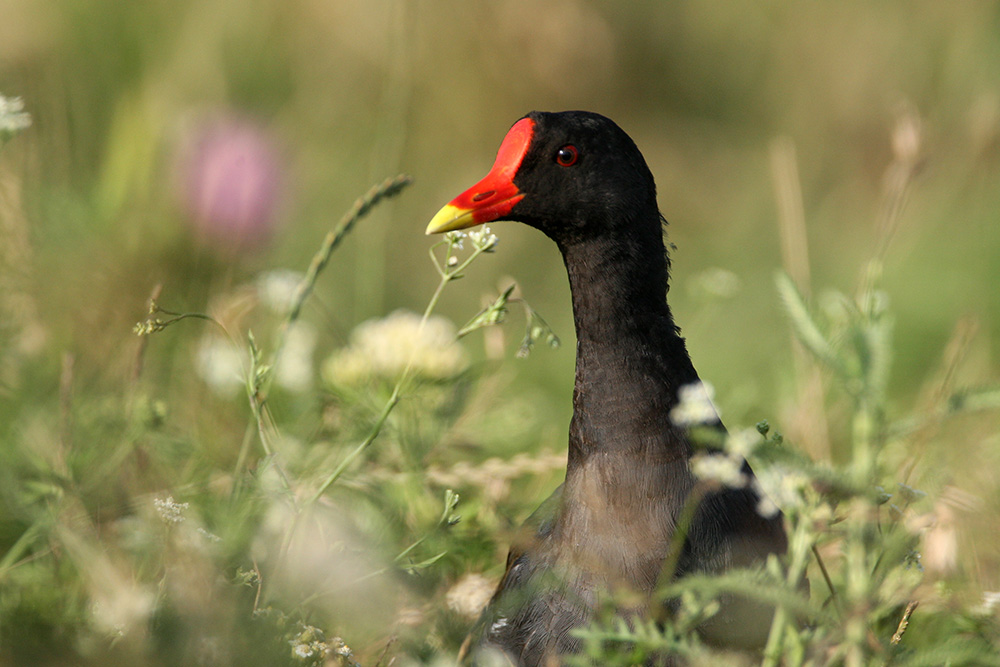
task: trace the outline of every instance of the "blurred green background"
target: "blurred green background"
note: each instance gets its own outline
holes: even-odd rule
[[[882,258],[882,284],[896,322],[890,406],[901,415],[920,408],[938,388],[983,384],[1000,376],[1000,5],[986,2],[723,2],[501,1],[166,0],[0,0],[0,95],[21,97],[34,123],[0,152],[0,411],[0,420],[24,426],[31,407],[57,406],[62,355],[72,354],[74,393],[83,397],[111,392],[128,378],[139,342],[131,330],[157,283],[166,309],[226,313],[239,286],[274,268],[304,270],[327,230],[370,184],[403,171],[416,183],[353,230],[320,280],[310,312],[319,332],[315,362],[346,342],[354,325],[400,308],[422,312],[437,282],[422,229],[437,209],[486,173],[507,127],[529,110],[589,109],[612,117],[635,139],[656,177],[674,257],[670,302],[701,376],[712,384],[724,419],[731,427],[769,418],[814,457],[843,457],[840,395],[796,356],[772,279],[779,268],[790,269],[820,309],[830,289],[854,294],[871,259]],[[497,224],[499,251],[478,261],[467,277],[446,291],[438,311],[461,325],[512,279],[565,342],[559,350],[538,349],[525,361],[513,359],[521,320],[508,322],[502,376],[490,398],[499,406],[530,404],[537,414],[513,443],[530,451],[562,451],[570,410],[574,344],[567,283],[557,250],[545,237],[520,225]],[[1000,444],[995,418],[961,421],[927,437],[904,473],[947,499],[960,548],[958,570],[979,588],[998,587]],[[242,242],[234,235],[206,236],[191,209],[191,146],[205,129],[227,125],[247,129],[266,148],[276,200],[262,203],[263,238]],[[175,327],[150,341],[142,383],[196,436],[215,439],[220,459],[236,458],[247,415],[243,399],[217,400],[192,369],[202,326]],[[781,196],[791,213],[791,250],[782,257]],[[558,470],[520,501],[530,509],[558,479]],[[463,342],[474,359],[487,358],[479,332]],[[816,386],[828,420],[816,422]]]

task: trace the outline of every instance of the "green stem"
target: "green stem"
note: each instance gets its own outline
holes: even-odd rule
[[[348,454],[327,478],[323,482],[306,504],[311,504],[317,501],[323,494],[343,473],[349,465],[371,445],[380,433],[392,410],[399,401],[399,395],[402,384],[403,378],[401,377],[371,430],[365,438],[352,452]]]
[[[41,532],[44,525],[43,518],[40,517],[26,529],[0,560],[0,582],[4,579],[9,571],[15,567],[18,560],[32,545],[32,544]]]
[[[317,501],[333,483],[337,481],[351,463],[357,459],[375,440],[381,432],[392,411],[398,403],[405,383],[409,380],[416,349],[411,354],[390,395],[372,428],[361,443],[345,457],[331,473],[326,477],[317,490],[306,503],[311,504]],[[435,308],[445,287],[453,280],[460,276],[460,272],[466,269],[484,250],[477,247],[467,259],[450,271],[438,267],[432,246],[431,254],[435,259],[435,266],[439,268],[441,279],[430,300],[422,316],[416,335],[419,336],[431,314]],[[450,256],[451,244],[449,248],[444,263],[446,267]]]
[[[356,200],[350,209],[344,215],[335,228],[328,232],[321,247],[313,257],[305,275],[295,290],[289,311],[278,332],[275,347],[267,373],[258,381],[257,375],[259,358],[256,350],[251,350],[254,357],[251,369],[249,398],[253,415],[265,454],[272,458],[273,452],[269,442],[267,400],[277,364],[287,339],[287,332],[298,319],[305,301],[313,290],[321,272],[329,262],[333,252],[360,219],[367,215],[374,206],[382,200],[396,195],[412,182],[412,178],[406,175],[399,175],[374,186],[364,195]],[[287,489],[291,488],[290,480],[279,463],[274,459],[274,463]],[[237,470],[245,458],[241,449]]]
[[[874,426],[871,413],[863,399],[856,410],[852,422],[853,448],[852,464],[855,472],[855,483],[863,485],[867,485],[871,481],[870,477],[872,457],[872,445]]]
[[[810,538],[809,522],[802,517],[798,517],[789,547],[791,558],[786,578],[787,585],[793,589],[797,588],[804,575],[812,545]],[[776,610],[764,650],[764,659],[761,667],[776,667],[781,663],[785,629],[793,622],[791,615],[783,604],[779,604]]]
[[[830,598],[833,602],[834,606],[838,613],[841,613],[840,605],[840,601],[836,590],[824,561],[817,547],[814,543],[811,548],[812,553],[821,571],[823,578],[830,593]]]
[[[699,482],[690,492],[678,518],[676,526],[671,538],[668,554],[661,567],[656,589],[661,590],[673,581],[678,563],[686,542],[688,533],[698,508],[708,489],[704,482]],[[660,619],[665,611],[665,605],[658,604],[652,616],[653,618]],[[658,603],[663,601],[658,599]]]
[[[255,430],[253,422],[248,422],[240,448],[233,473],[234,481],[231,494],[231,498],[236,498],[242,490],[243,482],[240,473],[243,469],[252,443]]]
[[[288,330],[298,320],[304,303],[315,287],[319,275],[328,263],[333,252],[360,219],[366,216],[376,204],[399,193],[412,182],[412,177],[403,174],[385,180],[381,183],[374,186],[364,195],[356,200],[350,209],[344,215],[335,228],[328,232],[322,245],[312,259],[305,275],[296,288],[289,311],[277,334],[277,340],[272,358],[271,372],[261,391],[261,400],[265,400],[274,374],[273,369],[285,345]]]

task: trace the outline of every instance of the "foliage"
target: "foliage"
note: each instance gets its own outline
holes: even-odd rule
[[[677,652],[696,662],[891,664],[996,664],[1000,552],[996,365],[1000,186],[997,7],[989,3],[663,3],[476,1],[454,5],[258,1],[251,7],[221,0],[13,2],[0,10],[0,349],[0,664],[448,664],[500,574],[513,530],[561,480],[574,346],[564,272],[550,243],[525,229],[504,230],[500,253],[457,272],[476,239],[440,245],[431,271],[420,231],[433,207],[486,170],[501,129],[529,109],[592,108],[613,117],[637,140],[654,174],[673,245],[672,307],[702,377],[712,380],[732,434],[726,456],[749,455],[771,498],[787,514],[795,541],[790,560],[754,572],[683,580],[662,591],[678,603],[670,623],[628,628],[611,618],[585,631],[589,662],[628,663],[647,653]],[[781,606],[768,657],[719,655],[689,632],[728,590]],[[376,177],[405,170],[421,176],[404,198],[362,198],[337,226],[330,217]],[[372,342],[412,342],[393,367],[358,366]],[[242,190],[227,180],[245,157],[256,163],[244,175],[278,180]],[[733,468],[716,456],[698,461],[706,481]],[[206,231],[221,206],[232,226]],[[196,175],[219,188],[217,200],[191,182]],[[792,574],[806,567],[808,597]],[[507,360],[535,344],[528,363]],[[740,430],[766,416],[773,426]]]
[[[714,576],[688,576],[661,589],[662,599],[681,601],[665,628],[645,622],[631,626],[613,615],[594,627],[580,631],[591,663],[628,665],[676,656],[697,664],[725,664],[714,648],[706,647],[694,629],[717,611],[719,596],[736,596],[761,602],[776,610],[761,665],[923,665],[927,664],[978,665],[1000,664],[1000,627],[992,613],[992,605],[960,608],[925,581],[914,518],[926,510],[927,494],[892,478],[891,456],[912,436],[911,417],[890,424],[886,402],[891,344],[886,295],[878,291],[876,281],[868,281],[855,302],[839,294],[843,317],[825,327],[818,321],[789,277],[781,272],[776,280],[796,336],[834,375],[851,404],[853,455],[845,465],[809,461],[796,452],[765,422],[758,423],[756,443],[741,433],[725,439],[726,452],[709,454],[709,458],[735,461],[736,480],[721,467],[709,468],[699,484],[741,486],[747,481],[738,474],[738,463],[749,453],[764,490],[788,518],[789,550],[784,564],[773,558],[759,571],[736,571]],[[930,419],[945,419],[964,410],[998,409],[996,386],[955,392],[930,411]],[[919,630],[908,630],[915,617],[917,627],[946,627],[929,644]],[[808,586],[804,585],[807,566],[811,569]]]
[[[440,280],[422,317],[377,326],[401,328],[380,345],[409,352],[389,366],[376,348],[358,358],[380,370],[327,373],[328,392],[313,413],[312,440],[305,444],[284,433],[275,416],[274,379],[309,294],[342,236],[380,200],[398,193],[410,180],[396,177],[369,191],[328,236],[309,268],[283,302],[269,354],[250,331],[244,347],[226,324],[206,314],[169,312],[151,298],[148,317],[133,330],[144,340],[127,393],[82,396],[74,393],[71,361],[64,365],[58,430],[19,420],[11,433],[22,446],[5,452],[5,529],[9,545],[2,560],[4,651],[9,660],[148,661],[155,646],[161,663],[356,664],[355,638],[340,639],[348,629],[377,651],[420,658],[455,649],[466,622],[447,609],[463,607],[451,592],[443,605],[441,585],[463,572],[487,567],[502,543],[490,522],[487,496],[470,505],[479,516],[461,535],[459,495],[447,487],[441,509],[439,485],[426,468],[444,434],[462,419],[478,417],[468,407],[482,378],[463,361],[431,361],[453,338],[504,321],[514,288],[508,288],[459,331],[447,328],[420,343],[442,291],[482,255],[496,250],[495,235],[450,233],[430,252]],[[991,614],[959,606],[923,584],[917,532],[908,525],[927,495],[901,482],[889,486],[887,453],[917,430],[912,418],[889,423],[886,401],[891,343],[887,298],[872,279],[855,302],[839,296],[840,318],[823,326],[789,278],[780,273],[777,283],[798,339],[836,376],[852,406],[853,454],[844,466],[812,461],[795,452],[766,421],[726,439],[723,451],[698,457],[694,465],[703,486],[747,483],[738,471],[743,456],[751,456],[767,495],[787,516],[791,546],[783,564],[772,558],[763,570],[688,577],[664,586],[658,599],[679,601],[668,620],[627,623],[615,615],[580,633],[586,650],[575,662],[628,665],[675,655],[699,665],[726,659],[702,642],[696,628],[718,610],[717,597],[739,595],[777,609],[761,664],[932,664],[943,655],[953,664],[994,664],[1000,629]],[[137,390],[147,338],[191,318],[210,321],[241,354],[250,419],[235,463],[219,462],[173,418],[169,404]],[[929,413],[934,419],[997,406],[997,388],[957,391]],[[673,417],[698,432],[698,421],[714,417],[709,389],[686,390]],[[910,623],[953,628],[925,643],[906,630]],[[547,325],[525,304],[529,330]],[[471,610],[482,604],[491,584],[482,581]],[[75,442],[103,442],[95,451]],[[802,588],[809,567],[811,594]]]

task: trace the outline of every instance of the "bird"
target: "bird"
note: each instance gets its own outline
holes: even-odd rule
[[[486,664],[491,656],[518,667],[560,664],[563,657],[580,651],[582,642],[571,630],[588,625],[612,596],[628,590],[632,600],[650,600],[662,579],[756,565],[787,552],[783,515],[758,512],[762,498],[757,483],[713,488],[699,496],[689,522],[682,515],[698,484],[690,463],[697,450],[689,428],[670,419],[682,389],[701,383],[667,301],[670,260],[664,241],[665,220],[658,209],[655,180],[640,150],[628,134],[607,117],[589,111],[531,112],[514,123],[503,139],[489,174],[443,207],[428,223],[427,234],[459,230],[494,221],[517,221],[539,230],[558,246],[568,275],[576,337],[576,364],[565,481],[526,522],[510,547],[505,573],[481,617],[470,655],[474,664]],[[743,599],[729,598],[699,630],[708,642],[737,647],[762,646],[774,611]],[[627,619],[649,612],[650,604],[623,604],[618,613]],[[740,469],[748,481],[755,479],[745,460]],[[724,434],[717,412],[711,422]]]

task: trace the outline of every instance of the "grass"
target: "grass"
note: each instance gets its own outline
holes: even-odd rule
[[[374,322],[409,353],[393,367],[378,368],[379,352],[360,357],[361,369],[331,360],[324,392],[306,392],[310,439],[296,440],[275,414],[288,412],[273,381],[321,272],[344,235],[380,201],[399,193],[410,181],[400,176],[371,189],[332,231],[287,299],[267,348],[248,329],[243,336],[209,315],[164,310],[159,287],[135,333],[143,338],[128,383],[97,395],[77,393],[71,356],[64,359],[54,430],[25,416],[8,435],[20,446],[6,451],[4,525],[9,545],[1,561],[3,654],[9,662],[68,662],[132,664],[384,664],[395,659],[420,662],[454,654],[490,580],[478,580],[463,602],[456,590],[466,573],[494,570],[505,541],[498,514],[509,490],[523,469],[503,473],[489,460],[452,481],[474,490],[471,504],[425,469],[465,421],[490,419],[475,398],[496,371],[470,365],[465,357],[442,367],[432,355],[457,344],[457,337],[504,321],[514,288],[507,289],[459,331],[440,319],[445,338],[422,340],[442,292],[484,254],[497,251],[495,235],[451,233],[430,249],[440,281],[421,317]],[[972,605],[925,580],[913,521],[926,511],[927,495],[893,478],[894,460],[923,431],[960,413],[1000,408],[1000,389],[960,389],[916,416],[889,422],[886,403],[891,343],[890,311],[872,268],[856,299],[839,295],[837,318],[821,323],[787,273],[778,274],[777,286],[797,339],[829,373],[850,403],[852,454],[846,466],[807,459],[762,421],[753,434],[738,433],[734,460],[749,454],[766,489],[789,518],[790,549],[783,563],[772,560],[763,571],[692,577],[663,584],[661,596],[682,601],[663,625],[626,625],[613,615],[579,632],[587,647],[576,663],[628,665],[671,654],[698,664],[727,659],[701,643],[695,628],[714,613],[718,595],[741,595],[778,608],[760,664],[939,664],[996,665],[1000,634],[989,600]],[[144,356],[178,326],[199,327],[198,319],[212,323],[240,353],[248,401],[245,435],[233,466],[174,419],[169,404],[140,391]],[[526,305],[527,341],[552,338],[543,320]],[[744,484],[707,471],[701,485]],[[938,628],[934,635],[908,632],[910,623]],[[808,572],[812,585],[808,593],[799,585]]]
[[[0,30],[0,92],[24,98],[0,127],[0,664],[431,664],[449,662],[502,569],[510,536],[562,477],[572,366],[572,330],[563,270],[551,245],[521,229],[502,226],[495,254],[448,239],[427,266],[423,224],[436,207],[484,171],[504,127],[529,108],[592,108],[612,116],[636,138],[656,175],[674,249],[672,304],[702,377],[713,381],[726,423],[788,520],[794,548],[781,568],[675,582],[662,593],[682,601],[666,624],[624,627],[610,615],[586,630],[584,663],[630,664],[648,654],[680,653],[696,664],[735,664],[702,645],[690,629],[713,610],[713,597],[736,592],[780,607],[765,654],[741,658],[749,664],[996,665],[1000,495],[997,425],[997,199],[996,9],[986,6],[710,3],[682,7],[560,2],[526,23],[516,2],[382,10],[263,2],[247,13],[222,2],[154,2],[126,12],[101,0],[87,3],[8,3]],[[255,243],[201,238],[174,170],[203,114],[253,128],[279,149],[284,198],[263,218],[276,225]],[[332,216],[382,175],[405,170],[419,179],[389,203],[375,192],[337,223]],[[811,585],[807,596],[797,586],[802,567]]]

